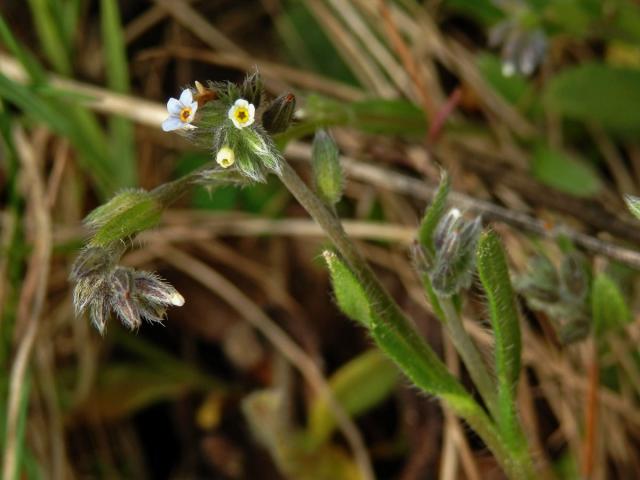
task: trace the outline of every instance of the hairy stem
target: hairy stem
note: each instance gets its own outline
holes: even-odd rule
[[[417,385],[428,393],[433,393],[430,389],[429,380],[441,379],[443,371],[450,375],[444,364],[417,333],[411,322],[404,314],[390,295],[380,283],[371,269],[344,231],[340,221],[307,186],[287,162],[283,162],[280,179],[297,200],[323,229],[373,300],[371,307],[384,324],[388,334],[387,340],[383,340],[373,332],[380,346],[402,369]],[[441,399],[450,406],[455,413],[463,418],[481,437],[500,463],[509,477],[516,480],[536,478],[530,462],[523,460],[517,455],[512,455],[495,425],[482,409],[469,397],[461,386],[456,383],[449,391],[443,391],[440,395]],[[409,355],[426,357],[434,372],[417,372],[411,365],[412,358],[397,358],[390,347],[392,342]],[[451,375],[453,382],[456,378]]]
[[[495,419],[499,418],[499,408],[495,384],[490,375],[485,362],[477,347],[464,328],[462,321],[454,305],[450,298],[439,296],[438,299],[440,305],[445,316],[442,320],[452,341],[490,413]]]

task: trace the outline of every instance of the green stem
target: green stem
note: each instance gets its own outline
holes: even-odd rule
[[[412,324],[378,280],[369,266],[346,234],[339,219],[326,206],[307,186],[287,162],[283,162],[280,179],[297,200],[323,229],[354,273],[372,300],[371,307],[376,316],[382,321],[382,325],[374,325],[371,332],[381,348],[393,359],[414,383],[428,393],[434,394],[434,383],[441,382],[436,389],[440,398],[470,425],[481,437],[500,463],[509,477],[518,480],[535,478],[534,471],[530,463],[524,461],[518,456],[513,456],[493,422],[449,372],[444,364],[416,331]],[[415,361],[416,358],[425,358],[424,364]],[[421,367],[425,364],[430,365],[430,371]]]
[[[456,349],[460,355],[473,381],[493,418],[498,419],[500,414],[495,384],[490,375],[483,358],[472,339],[470,338],[454,305],[450,298],[438,296],[439,303],[445,316],[442,320],[453,343]]]

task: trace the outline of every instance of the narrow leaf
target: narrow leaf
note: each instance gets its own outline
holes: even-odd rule
[[[350,415],[357,416],[376,406],[390,394],[397,382],[399,375],[397,367],[379,350],[375,349],[361,354],[341,367],[328,381],[336,399]],[[335,419],[326,399],[322,397],[317,397],[310,407],[309,428],[310,435],[319,443],[326,441],[335,428]]]
[[[355,276],[342,260],[334,253],[326,250],[323,255],[329,269],[336,301],[342,312],[350,318],[360,323],[364,326],[369,327],[372,322],[369,302],[364,289]]]
[[[632,320],[632,316],[628,306],[620,290],[614,281],[604,273],[600,273],[595,278],[593,282],[591,298],[592,302],[592,312],[596,336],[600,337],[605,334],[622,328]]]
[[[440,183],[437,191],[431,203],[426,210],[418,231],[418,238],[420,243],[432,256],[435,255],[435,251],[433,239],[434,233],[439,222],[445,211],[447,199],[450,190],[451,184],[450,178],[446,172],[442,171]]]
[[[521,435],[521,431],[515,410],[515,398],[517,384],[520,371],[521,353],[521,335],[517,308],[514,293],[511,285],[507,263],[502,245],[497,235],[493,232],[487,232],[481,236],[478,246],[477,255],[477,269],[486,295],[489,308],[490,320],[494,335],[494,350],[495,366],[498,383],[498,398],[500,418],[496,419],[505,439],[514,450],[526,449],[526,444]]]
[[[124,38],[117,0],[101,0],[101,22],[102,36],[105,55],[105,70],[108,86],[113,90],[120,93],[127,93],[130,88],[130,83]],[[136,171],[134,133],[133,125],[129,120],[118,117],[113,117],[108,120],[111,140],[110,147],[110,156],[112,164],[117,167],[115,171],[118,177],[118,187],[136,185]]]

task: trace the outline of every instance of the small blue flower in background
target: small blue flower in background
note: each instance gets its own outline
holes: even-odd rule
[[[167,104],[167,109],[169,113],[169,117],[164,120],[162,124],[162,129],[166,132],[184,128],[196,128],[191,125],[198,107],[198,102],[193,100],[193,95],[190,89],[186,89],[181,92],[180,99],[170,98]]]
[[[494,47],[501,46],[502,72],[504,76],[511,76],[517,73],[527,76],[531,75],[542,61],[547,49],[547,37],[543,29],[537,26],[535,15],[523,0],[493,0],[495,4],[505,12],[506,18],[493,27],[489,33],[489,44]]]

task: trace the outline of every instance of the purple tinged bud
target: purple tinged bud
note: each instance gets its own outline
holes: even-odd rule
[[[152,273],[141,271],[134,273],[134,283],[136,295],[149,302],[177,306],[183,306],[185,301],[183,296],[172,286],[168,283],[164,281],[158,276]]]
[[[289,127],[292,121],[296,105],[296,101],[295,96],[291,93],[286,93],[275,99],[266,109],[262,116],[262,123],[267,132],[272,135],[286,131]]]

